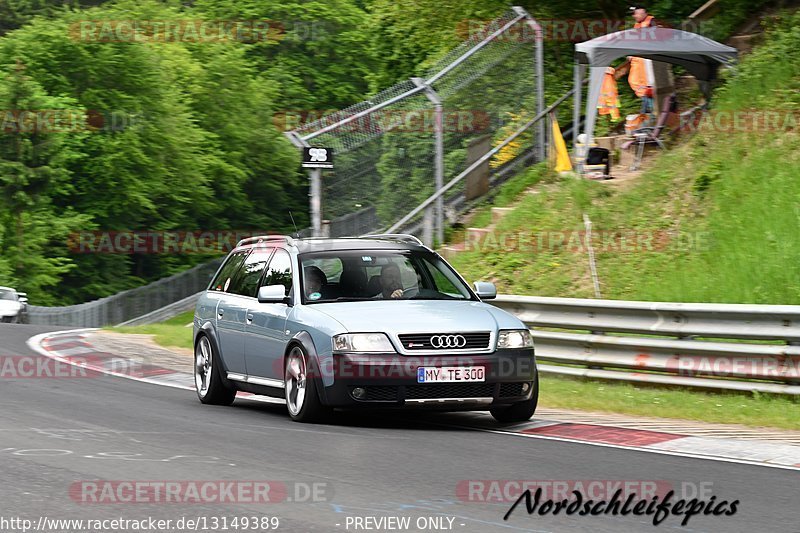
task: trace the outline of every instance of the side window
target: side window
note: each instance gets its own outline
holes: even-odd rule
[[[264,249],[254,250],[245,261],[240,274],[232,283],[228,292],[245,296],[254,297],[258,287],[258,283],[271,254],[273,249]]]
[[[288,295],[292,287],[292,277],[291,258],[288,252],[282,249],[277,249],[270,263],[261,286],[278,285],[283,285],[285,288],[285,295]]]
[[[436,263],[432,263],[429,259],[424,259],[421,266],[430,275],[435,286],[431,288],[439,292],[455,298],[462,299],[469,299],[469,294],[458,288],[460,283],[456,275],[439,260],[435,259]]]
[[[247,251],[242,251],[231,255],[223,266],[210,286],[210,291],[229,292],[230,286],[245,259]]]
[[[463,296],[455,286],[452,281],[445,277],[445,275],[438,269],[434,268],[431,271],[437,291],[451,295],[462,297]]]

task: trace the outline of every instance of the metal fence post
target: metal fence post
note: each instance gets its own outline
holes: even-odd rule
[[[312,236],[317,237],[322,236],[322,197],[321,174],[321,169],[317,168],[313,168],[308,171],[310,181],[309,202],[309,210],[312,226]],[[291,143],[300,149],[310,146],[308,142],[293,131],[284,133]]]
[[[425,210],[423,216],[423,232],[422,241],[426,246],[431,247],[433,243],[433,219],[434,219],[432,206],[428,206]]]
[[[441,99],[434,89],[427,84],[423,79],[418,78],[411,78],[412,82],[419,87],[424,87],[426,96],[434,106],[435,118],[434,129],[435,191],[437,192],[444,186],[444,139],[443,106]],[[444,206],[443,197],[439,196],[436,201],[435,210],[435,239],[441,245],[444,241]]]
[[[536,89],[536,115],[541,114],[545,107],[544,100],[543,39],[543,31],[541,25],[523,8],[515,5],[512,9],[518,14],[524,16],[528,25],[533,29],[535,36],[535,58],[534,62]],[[541,121],[536,130],[536,146],[537,157],[540,162],[544,160],[546,156],[546,126],[544,121]]]
[[[322,236],[322,205],[321,168],[310,169],[310,215],[312,223],[313,236],[317,237]]]

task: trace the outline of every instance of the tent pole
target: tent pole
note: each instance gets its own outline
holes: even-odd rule
[[[580,129],[579,126],[582,90],[580,66],[577,61],[574,66],[574,84],[575,90],[573,116],[573,151],[575,150],[575,146],[577,142],[577,138]]]
[[[581,68],[580,64],[576,61],[574,67],[574,85],[575,91],[574,98],[573,121],[573,129],[572,135],[573,143],[573,156],[577,156],[577,140],[580,129],[579,125],[580,121],[580,117],[582,93],[582,85]]]

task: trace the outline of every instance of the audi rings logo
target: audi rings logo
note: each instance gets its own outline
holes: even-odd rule
[[[466,346],[467,340],[463,335],[435,335],[430,338],[431,347],[438,349],[445,348],[462,348]]]

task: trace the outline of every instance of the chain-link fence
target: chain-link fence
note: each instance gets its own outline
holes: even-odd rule
[[[333,150],[335,169],[312,170],[312,220],[317,218],[315,230],[332,236],[353,235],[387,228],[501,142],[543,108],[541,34],[535,21],[522,8],[516,8],[489,23],[465,22],[466,40],[430,68],[424,77],[402,82],[365,101],[301,127],[287,134],[296,145],[325,147]],[[504,148],[455,187],[436,206],[436,238],[441,239],[445,210],[452,216],[465,201],[486,194],[496,173],[510,164],[544,154],[543,129],[522,136]],[[323,224],[322,219],[330,221],[330,227]]]
[[[100,327],[119,324],[142,316],[205,290],[222,261],[221,258],[197,266],[189,270],[138,288],[127,290],[105,298],[72,306],[54,307],[28,306],[26,322],[32,324],[84,327]]]

